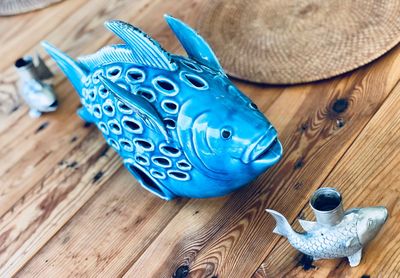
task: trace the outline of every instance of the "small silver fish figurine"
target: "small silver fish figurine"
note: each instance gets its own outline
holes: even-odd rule
[[[273,232],[287,238],[292,246],[301,252],[310,256],[315,260],[347,257],[351,267],[358,266],[361,260],[363,247],[375,237],[382,227],[388,216],[388,212],[386,208],[381,206],[362,208],[354,208],[343,212],[342,198],[340,194],[336,189],[330,188],[321,188],[314,193],[310,201],[310,204],[316,216],[317,222],[303,220],[299,219],[299,222],[306,232],[304,233],[299,233],[293,230],[285,217],[278,212],[270,209],[265,210],[275,218],[277,225]]]
[[[19,59],[15,62],[15,66],[20,77],[19,84],[18,84],[20,93],[23,99],[30,108],[29,115],[33,118],[37,118],[44,112],[51,112],[57,110],[58,104],[55,93],[52,86],[44,81],[54,76],[52,74],[38,54],[37,53],[35,60],[30,56],[25,56]]]

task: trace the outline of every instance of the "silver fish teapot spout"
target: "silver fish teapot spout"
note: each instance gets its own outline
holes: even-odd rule
[[[275,218],[277,225],[273,232],[283,236],[287,238],[292,246],[301,252],[312,257],[315,260],[347,257],[352,267],[357,266],[361,260],[363,247],[376,236],[386,221],[388,216],[388,212],[386,208],[382,206],[369,207],[363,208],[354,208],[344,211],[341,194],[335,188],[319,188],[313,195],[310,200],[310,205],[316,217],[316,222],[298,219],[305,233],[299,233],[293,230],[284,216],[278,212],[270,209],[265,210]]]
[[[34,118],[39,117],[44,112],[51,112],[56,110],[58,106],[57,98],[52,86],[44,81],[54,77],[38,54],[34,58],[30,56],[25,56],[15,61],[15,67],[19,75],[19,83],[18,85],[20,93],[23,99],[30,108],[29,115]]]

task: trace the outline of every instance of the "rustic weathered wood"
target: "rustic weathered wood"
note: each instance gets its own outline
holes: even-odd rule
[[[20,277],[88,276],[167,277],[182,277],[188,271],[190,277],[265,277],[306,275],[317,276],[357,276],[382,273],[396,276],[398,259],[396,211],[398,175],[399,119],[392,122],[391,118],[399,118],[399,88],[391,92],[400,78],[400,48],[396,48],[374,63],[354,72],[328,81],[293,87],[271,87],[239,83],[239,87],[252,98],[278,129],[286,151],[283,160],[247,188],[223,198],[200,200],[177,200],[167,203],[149,194],[130,176],[112,150],[108,149],[95,127],[84,127],[83,122],[75,115],[78,99],[71,86],[60,73],[54,81],[61,100],[60,110],[36,120],[27,117],[24,104],[14,110],[13,105],[18,102],[13,85],[17,77],[12,68],[13,57],[8,56],[0,62],[0,89],[9,92],[4,112],[0,117],[0,277],[7,277],[15,273]],[[125,1],[70,0],[41,11],[7,19],[0,18],[0,29],[7,36],[0,39],[8,51],[19,56],[36,48],[39,41],[45,38],[74,56],[90,53],[116,39],[102,27],[102,22],[110,17],[129,21],[149,32],[169,50],[177,50],[178,43],[162,19],[163,13],[170,13],[193,25],[198,15],[186,11],[197,10],[201,1],[151,1],[147,0]],[[271,233],[275,222],[263,211],[267,206],[282,211],[292,222],[300,214],[310,217],[306,202],[313,190],[327,183],[340,188],[344,195],[346,206],[386,204],[393,216],[377,240],[369,246],[363,265],[356,269],[349,269],[345,261],[322,261],[313,263],[319,268],[308,272],[296,266],[302,258],[284,240]],[[27,27],[20,20],[31,22]],[[56,65],[47,59],[53,70]],[[19,37],[11,35],[20,31]]]
[[[400,256],[400,251],[398,244],[400,237],[397,226],[400,220],[399,215],[399,191],[398,186],[400,179],[400,111],[397,107],[400,103],[400,85],[397,85],[393,92],[372,119],[324,182],[326,184],[337,187],[342,193],[346,207],[358,207],[385,204],[389,211],[389,218],[383,229],[376,239],[369,244],[364,252],[361,265],[355,268],[349,268],[347,259],[331,261],[318,261],[313,263],[312,269],[305,271],[303,265],[299,264],[300,255],[283,240],[279,240],[278,244],[267,257],[256,273],[255,277],[324,277],[328,276],[347,277],[359,277],[366,275],[373,277],[386,277],[399,275],[397,262]],[[311,218],[311,210],[307,205],[301,212],[302,217]],[[277,264],[285,267],[276,268]]]
[[[134,181],[127,170],[121,169],[77,214],[39,253],[32,259],[18,275],[20,277],[26,277],[40,275],[44,277],[62,276],[66,273],[72,276],[92,275],[106,277],[114,277],[122,275],[131,262],[138,258],[156,236],[183,205],[186,201],[180,200],[165,202],[154,196],[149,196],[147,192]]]
[[[45,197],[52,198],[52,188],[57,187],[57,182],[68,177],[68,172],[60,173],[56,172],[57,166],[60,161],[68,161],[73,150],[83,145],[88,135],[96,134],[96,139],[92,141],[93,149],[85,148],[89,151],[83,158],[88,159],[91,169],[96,173],[100,173],[104,176],[110,175],[121,166],[121,162],[115,158],[104,163],[94,163],[93,159],[104,152],[105,144],[102,138],[94,128],[84,128],[83,122],[75,115],[75,111],[78,106],[78,100],[69,83],[64,82],[64,87],[56,86],[62,104],[58,112],[51,115],[47,115],[37,120],[33,120],[26,116],[26,108],[13,112],[21,114],[17,117],[6,117],[4,121],[7,128],[2,129],[3,156],[1,166],[0,215],[3,215],[1,221],[5,221],[0,231],[0,259],[1,273],[5,275],[13,273],[20,267],[46,243],[95,192],[99,188],[93,187],[87,190],[87,183],[70,184],[66,182],[68,190],[66,195],[61,199],[56,199],[49,208],[42,212],[42,202]],[[88,25],[100,13],[104,13],[99,21],[103,22],[106,18],[115,16],[115,12],[120,11],[126,6],[121,4],[112,8],[106,2],[101,5],[96,1],[92,1],[80,15],[66,21],[48,37],[50,41],[59,41],[60,45],[69,41],[61,36],[65,30],[72,36],[86,37],[87,35],[78,35],[83,31],[75,26],[87,21],[83,26]],[[88,44],[92,51],[104,44],[103,40],[111,38],[111,34],[102,30],[101,34],[94,32],[94,43]],[[61,202],[76,194],[82,194],[73,202]],[[82,161],[74,160],[67,163],[70,167],[74,168]],[[34,211],[38,209],[39,213],[25,214],[20,212],[26,210]],[[137,1],[137,4],[148,5],[145,1]],[[96,31],[103,27],[96,23]],[[114,165],[107,173],[108,165]],[[82,150],[78,150],[78,154],[83,154]],[[68,213],[59,213],[68,209]],[[5,219],[14,219],[11,223]],[[111,13],[106,15],[109,8]]]
[[[400,62],[399,55],[400,47],[380,61],[350,75],[313,85],[294,87],[284,90],[266,113],[281,133],[286,153],[283,160],[278,165],[261,177],[251,186],[228,197],[217,200],[225,204],[220,210],[214,211],[210,221],[204,223],[198,222],[196,234],[176,230],[176,225],[184,220],[186,207],[193,204],[186,205],[126,274],[134,278],[135,273],[142,273],[144,277],[167,277],[183,265],[188,265],[193,277],[250,277],[261,262],[278,240],[271,232],[274,222],[263,210],[267,207],[272,207],[295,217],[307,201],[310,194],[319,186],[352,143],[392,90],[400,74],[396,69]],[[157,253],[158,260],[150,265],[145,264]],[[160,254],[159,247],[164,250],[165,245],[171,246],[169,252],[165,251]],[[193,200],[194,204],[204,204],[202,200]],[[268,94],[268,90],[263,91]]]

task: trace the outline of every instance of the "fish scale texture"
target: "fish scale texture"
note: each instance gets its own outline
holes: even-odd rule
[[[362,248],[362,247],[357,238],[357,221],[351,221],[356,216],[346,216],[342,222],[336,226],[332,227],[320,228],[316,230],[312,230],[304,234],[298,234],[292,233],[288,239],[293,246],[301,252],[316,258],[329,258],[346,257],[352,255]],[[346,243],[351,243],[351,246],[346,246]]]

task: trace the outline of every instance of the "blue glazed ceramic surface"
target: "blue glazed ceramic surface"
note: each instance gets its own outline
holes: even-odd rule
[[[187,52],[189,57],[176,56],[167,52],[156,42],[136,27],[120,21],[109,21],[105,23],[106,27],[123,40],[125,44],[107,46],[92,55],[81,57],[76,61],[44,41],[43,45],[72,83],[80,96],[82,107],[77,112],[85,121],[96,124],[103,134],[108,144],[114,148],[122,158],[126,167],[146,189],[166,200],[179,196],[201,198],[221,196],[231,192],[245,185],[277,162],[282,154],[282,147],[277,138],[277,132],[252,101],[239,91],[227,77],[210,47],[195,31],[177,19],[166,16],[167,22]]]

